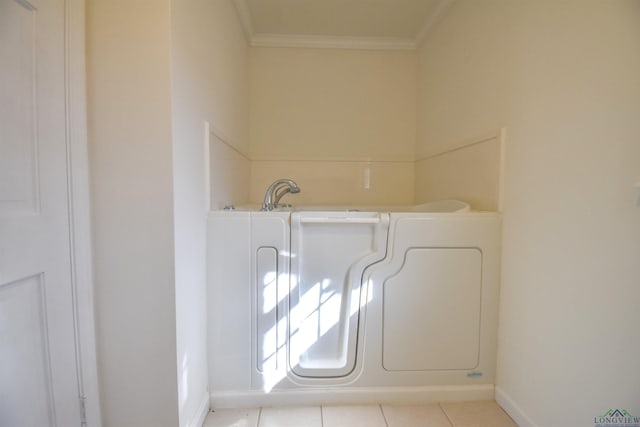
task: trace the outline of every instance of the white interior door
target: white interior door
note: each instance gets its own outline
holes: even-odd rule
[[[81,425],[74,314],[74,293],[71,274],[70,222],[68,186],[67,108],[65,75],[65,0],[0,0],[0,426],[77,426]]]

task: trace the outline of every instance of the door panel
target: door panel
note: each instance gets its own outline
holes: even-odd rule
[[[475,369],[479,363],[480,347],[480,322],[482,275],[482,253],[476,248],[445,248],[413,247],[406,250],[401,270],[383,282],[383,366],[387,371],[467,370]]]
[[[2,129],[2,143],[0,147],[0,212],[5,214],[19,212],[34,211],[37,205],[35,143],[36,145],[36,112],[35,108],[36,86],[36,20],[35,9],[26,4],[19,3],[14,0],[0,0],[0,59],[0,77],[0,129]]]
[[[289,360],[292,372],[300,377],[315,378],[335,378],[349,376],[356,368],[360,315],[362,274],[367,267],[383,259],[386,253],[386,243],[389,224],[388,214],[372,212],[308,212],[292,212],[291,219],[291,281],[289,299]]]
[[[53,424],[54,416],[47,339],[47,318],[45,310],[43,281],[41,274],[13,282],[0,287],[0,335],[2,343],[0,350],[0,384],[13,385],[11,392],[3,393],[0,403],[0,418],[3,425],[11,426],[26,425],[32,426]],[[15,379],[22,379],[18,387],[15,383]]]
[[[79,400],[71,258],[67,160],[68,156],[65,75],[65,0],[0,0],[0,140],[0,426],[72,426],[81,424]]]

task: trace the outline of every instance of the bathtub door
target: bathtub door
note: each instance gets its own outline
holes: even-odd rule
[[[362,273],[366,267],[383,259],[386,251],[386,241],[389,223],[388,214],[357,212],[298,212],[291,215],[291,273],[289,307],[289,364],[293,373],[302,377],[344,377],[355,370],[361,304],[365,303],[361,294]]]

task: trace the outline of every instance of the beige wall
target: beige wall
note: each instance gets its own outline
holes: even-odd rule
[[[104,426],[174,426],[178,424],[176,369],[176,334],[175,311],[172,171],[170,48],[170,0],[88,0],[87,5],[88,119],[91,183],[93,250],[98,363],[103,422]]]
[[[383,51],[289,48],[251,48],[250,53],[250,135],[251,181],[250,202],[260,203],[269,184],[279,178],[287,177],[295,180],[302,189],[302,193],[286,197],[288,203],[310,205],[406,205],[443,198],[462,198],[471,202],[476,209],[498,210],[500,153],[491,147],[481,150],[484,161],[476,161],[476,148],[460,151],[457,156],[437,157],[452,147],[444,145],[425,149],[423,145],[416,147],[416,133],[430,117],[416,117],[418,105],[424,108],[425,81],[423,72],[419,88],[417,70],[418,55],[412,51]],[[477,133],[452,142],[467,144]],[[443,180],[439,173],[447,170],[450,179]],[[475,162],[459,163],[459,159],[475,158]],[[460,187],[469,183],[473,186],[461,192]]]
[[[98,352],[104,424],[108,426],[198,426],[208,407],[206,279],[205,251],[206,213],[209,208],[207,153],[213,152],[206,123],[238,150],[248,150],[247,46],[231,1],[88,0],[87,23],[88,49],[89,135],[91,165]],[[248,163],[243,170],[221,168],[218,156],[212,161],[214,184],[225,191],[248,199]],[[231,186],[238,173],[243,173],[244,187]]]
[[[543,0],[532,2],[458,0],[419,51],[420,61],[418,153],[427,154],[449,148],[453,143],[502,126],[506,126],[506,150],[503,246],[503,266],[497,396],[520,424],[556,427],[593,425],[593,418],[611,408],[625,408],[634,415],[640,413],[640,375],[637,366],[640,355],[638,335],[640,288],[640,211],[633,185],[640,177],[640,1]]]
[[[259,202],[269,182],[285,176],[305,183],[301,197],[319,196],[317,203],[338,203],[344,199],[365,203],[369,200],[395,200],[402,199],[401,203],[412,203],[413,176],[404,172],[406,165],[398,162],[414,161],[415,154],[416,86],[416,52],[329,49],[281,48],[252,48],[250,54],[249,80],[250,88],[250,156],[254,161],[252,165],[252,202]],[[382,183],[391,180],[391,185],[374,185],[364,189],[358,181],[363,169],[370,161],[373,165],[374,183]],[[318,182],[318,176],[331,177],[331,181]],[[276,170],[274,161],[280,163],[281,171]],[[302,162],[313,162],[307,169]],[[329,184],[335,197],[328,193]]]
[[[229,197],[247,198],[249,168],[229,167],[224,162],[228,159],[218,150],[219,146],[208,131],[212,129],[225,135],[228,143],[245,150],[248,144],[247,47],[232,1],[172,0],[171,5],[171,46],[173,171],[175,259],[176,337],[177,344],[179,416],[179,426],[199,426],[203,412],[209,407],[207,355],[206,228],[206,213],[209,209],[207,154],[212,154],[210,175],[213,179],[212,186]],[[244,183],[244,188],[235,184]]]
[[[251,116],[250,120],[251,154],[254,159],[305,160],[404,160],[413,159],[415,143],[416,73],[415,52],[397,51],[365,51],[337,49],[273,48],[252,48],[250,58],[250,82]]]

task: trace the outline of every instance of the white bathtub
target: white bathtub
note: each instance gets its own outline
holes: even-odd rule
[[[262,212],[245,210],[211,212],[209,216],[209,359],[211,402],[213,408],[265,405],[382,402],[418,402],[493,398],[499,270],[500,216],[495,213],[469,212],[466,205],[449,202],[420,207],[418,211],[354,211],[342,208]],[[440,212],[445,207],[456,212]]]
[[[328,206],[326,205],[294,206],[275,209],[275,212],[312,211],[333,211],[342,212],[346,211],[351,212],[413,212],[436,213],[455,213],[468,212],[471,210],[469,204],[463,201],[454,199],[445,199],[425,203],[417,205],[405,206],[402,205],[398,206]],[[232,206],[226,210],[243,211],[256,211],[260,210],[260,205],[242,205],[237,208]]]

